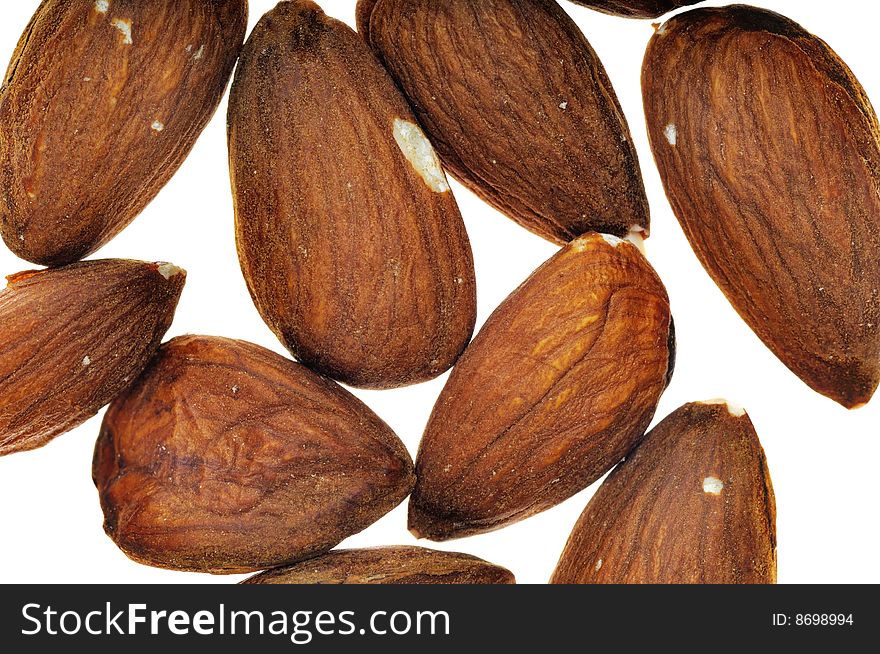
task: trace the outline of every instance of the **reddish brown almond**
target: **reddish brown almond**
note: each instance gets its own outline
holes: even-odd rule
[[[679,8],[695,4],[701,0],[571,0],[576,3],[607,14],[631,18],[655,18]]]
[[[616,237],[591,234],[573,242],[548,261],[506,299],[492,315],[456,365],[435,406],[422,441],[417,460],[417,484],[409,506],[410,529],[417,535],[439,540],[492,530],[552,507],[589,485],[621,460],[644,435],[666,383],[671,361],[669,346],[671,322],[667,294],[659,278],[635,246]]]
[[[261,19],[245,46],[232,89],[229,111],[229,144],[240,264],[255,304],[268,325],[299,360],[322,373],[354,386],[384,388],[425,381],[452,366],[471,336],[475,320],[475,285],[472,256],[464,225],[440,164],[401,93],[357,34],[342,23],[327,17],[312,1],[283,2]]]
[[[610,583],[717,584],[776,583],[775,501],[765,457],[752,423],[742,409],[720,401],[685,405],[669,416],[647,435],[634,454],[612,472],[591,500],[576,525],[554,573],[551,583]]]
[[[0,293],[0,328],[4,350],[0,362],[0,455],[37,448],[93,416],[136,378],[159,348],[162,337],[170,325],[185,281],[185,272],[172,265],[120,260],[103,260],[80,263],[53,270],[23,272],[8,278],[9,286]]]
[[[93,474],[104,512],[106,533],[135,561],[166,568],[218,573],[249,572],[282,565],[325,552],[346,537],[365,528],[402,501],[414,485],[412,462],[405,448],[389,427],[351,394],[308,369],[256,345],[221,338],[189,336],[167,342],[137,383],[109,407],[96,447]]]
[[[43,0],[18,43],[0,95],[0,233],[12,252],[25,259],[48,266],[70,263],[100,248],[134,219],[178,169],[218,105],[243,40],[247,19],[247,0],[77,0]]]
[[[433,0],[359,0],[358,28],[404,91],[447,168],[477,194],[529,230],[560,244],[591,230],[623,236],[633,229],[648,232],[649,212],[634,146],[623,114],[600,60],[575,24],[554,0],[458,0],[450,3]]]
[[[660,27],[649,46],[643,69],[644,98],[651,142],[670,203],[701,262],[741,316],[779,359],[812,388],[849,408],[867,403],[880,382],[880,161],[880,126],[864,91],[847,67],[824,42],[778,14],[746,6],[694,10],[675,17]]]
[[[316,558],[307,560],[289,567],[267,571],[245,580],[244,584],[514,584],[514,575],[508,570],[467,554],[437,551],[418,547],[399,546],[365,549],[337,550]]]

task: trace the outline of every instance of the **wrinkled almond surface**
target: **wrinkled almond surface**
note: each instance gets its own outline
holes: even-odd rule
[[[853,74],[824,42],[778,14],[748,6],[698,9],[678,15],[660,27],[649,45],[643,72],[644,100],[652,148],[671,204],[700,261],[742,317],[783,363],[815,390],[850,408],[868,402],[880,380],[880,179],[880,127],[866,95]]]
[[[590,484],[621,460],[644,435],[666,384],[671,361],[669,302],[662,282],[634,244],[613,237],[592,234],[577,239],[548,261],[506,299],[492,315],[456,365],[433,410],[417,456],[417,485],[410,502],[409,527],[416,535],[440,540],[495,529],[556,505]]]
[[[346,390],[300,365],[253,344],[215,337],[187,336],[167,342],[137,383],[109,407],[95,451],[93,474],[104,512],[106,532],[127,555],[137,561],[165,568],[220,573],[249,572],[285,564],[327,551],[343,539],[365,528],[401,502],[414,483],[411,460],[403,445],[386,424]]]
[[[554,0],[458,0],[449,3],[432,0],[359,0],[357,26],[404,91],[447,168],[473,191],[528,229],[554,242],[564,243],[590,230],[625,236],[632,228],[648,231],[649,212],[634,146],[623,114],[600,60],[576,25]]]
[[[451,552],[443,552],[417,547],[398,546],[366,549],[336,550],[316,558],[307,560],[289,567],[272,570],[257,575],[246,580],[244,584],[511,584],[516,582],[510,571],[470,555]]]
[[[611,473],[591,500],[574,529],[553,576],[552,583],[686,583],[719,584],[776,583],[775,500],[764,453],[750,419],[741,408],[717,402],[688,404],[673,413],[652,430],[631,456]]]
[[[121,260],[99,260],[75,264],[54,270],[25,272],[9,277],[8,287],[0,292],[0,331],[4,350],[0,360],[0,455],[37,448],[93,416],[137,377],[158,349],[162,338],[171,323],[187,275],[171,264]]]
[[[328,17],[312,1],[283,2],[261,19],[245,45],[232,89],[229,110],[229,147],[236,215],[237,243],[242,270],[257,308],[269,326],[298,359],[326,375],[355,386],[382,388],[420,382],[440,374],[452,365],[471,336],[475,320],[475,285],[472,256],[464,225],[440,163],[399,90],[357,34],[346,25]]]
[[[242,43],[247,20],[247,0],[44,0],[25,29],[10,63],[0,95],[0,231],[15,255],[46,266],[70,263],[98,249],[134,219],[177,170],[218,106]]]

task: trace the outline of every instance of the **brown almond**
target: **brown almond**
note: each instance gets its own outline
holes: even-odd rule
[[[16,47],[0,95],[0,213],[0,233],[12,252],[25,259],[48,266],[69,263],[95,251],[116,235],[138,215],[178,169],[216,109],[224,91],[243,40],[247,19],[247,0],[43,0]]]
[[[105,531],[128,556],[139,562],[166,568],[217,573],[250,572],[283,565],[324,552],[381,517],[408,496],[414,482],[412,462],[405,448],[389,427],[349,392],[300,365],[253,344],[214,337],[188,336],[168,341],[136,384],[108,408],[96,447],[93,472],[105,518]]]
[[[660,27],[648,47],[643,70],[644,101],[652,147],[670,203],[699,259],[740,315],[780,360],[812,388],[849,408],[867,403],[880,382],[880,146],[880,128],[869,100],[849,69],[825,43],[785,17],[751,6],[698,9],[676,16]]]
[[[159,348],[161,340],[171,323],[185,280],[185,272],[170,264],[120,260],[102,260],[79,263],[53,270],[23,272],[9,277],[9,286],[0,293],[0,329],[4,349],[0,362],[0,455],[38,448],[96,414],[136,378]]]
[[[408,97],[419,120],[450,172],[484,199],[528,229],[552,241],[564,244],[589,230],[624,236],[631,230],[648,232],[649,212],[635,150],[624,115],[600,61],[577,26],[554,0],[458,0],[449,3],[432,0],[360,0],[358,10],[359,29]]]
[[[607,14],[631,18],[655,18],[679,8],[695,4],[701,0],[570,0],[575,3]]]
[[[451,552],[445,552],[409,546],[343,550],[335,550],[316,558],[304,561],[289,567],[266,571],[245,580],[244,584],[512,584],[516,581],[511,571],[470,555]]]
[[[326,15],[311,1],[284,1],[260,20],[244,47],[232,89],[229,110],[229,147],[235,205],[237,244],[242,271],[259,312],[278,337],[299,360],[323,374],[355,386],[381,388],[400,386],[433,378],[452,366],[471,336],[475,320],[475,284],[472,255],[462,219],[439,161],[393,81],[354,31]]]
[[[572,242],[542,266],[498,307],[456,365],[434,408],[421,443],[416,465],[418,481],[409,505],[409,528],[418,536],[442,540],[496,529],[556,505],[589,485],[618,463],[644,435],[666,384],[672,358],[669,348],[671,319],[666,291],[653,269],[634,245],[610,235],[590,234]]]
[[[627,460],[612,472],[590,501],[574,529],[554,573],[552,583],[766,584],[776,582],[775,500],[764,453],[751,421],[742,409],[720,401],[684,405],[655,427]]]

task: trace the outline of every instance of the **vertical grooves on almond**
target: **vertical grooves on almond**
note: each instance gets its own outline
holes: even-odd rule
[[[671,414],[649,433],[632,454],[611,473],[588,504],[573,531],[553,575],[552,583],[708,583],[713,584],[776,583],[775,499],[763,449],[747,414],[731,411],[726,403],[690,403]]]
[[[586,487],[617,463],[643,436],[666,384],[670,364],[669,333],[671,320],[667,295],[660,279],[634,245],[612,236],[591,234],[577,239],[544,264],[497,308],[460,359],[436,403],[418,451],[416,488],[410,501],[409,526],[416,535],[441,540],[495,529],[553,506]]]
[[[0,329],[3,333],[4,353],[0,360],[0,455],[35,448],[88,419],[129,385],[140,373],[158,349],[162,337],[170,325],[185,281],[185,272],[175,267],[160,269],[169,265],[120,260],[101,260],[80,263],[53,270],[23,273],[10,277],[9,286],[0,293]]]
[[[351,385],[380,388],[399,386],[429,379],[450,368],[470,338],[475,320],[475,283],[471,250],[461,217],[439,162],[401,93],[362,40],[349,27],[324,15],[314,2],[283,2],[260,20],[244,48],[231,93],[228,121],[230,164],[235,203],[237,244],[242,270],[255,304],[266,322],[297,358],[320,372]]]
[[[114,237],[139,214],[178,169],[219,104],[243,40],[247,19],[246,0],[183,0],[160,2],[133,0],[92,1],[44,0],[35,12],[12,57],[0,95],[0,232],[10,250],[24,259],[46,265],[62,265],[86,256]]]
[[[634,224],[649,229],[649,213],[636,154],[621,108],[600,61],[576,25],[553,0],[460,0],[452,3],[429,0],[359,0],[357,15],[359,29],[404,91],[447,168],[478,195],[528,229],[552,241],[565,243],[590,230],[624,236]]]
[[[648,47],[643,70],[643,91],[651,145],[671,204],[700,261],[740,315],[783,363],[815,390],[850,408],[868,402],[880,381],[880,268],[876,255],[880,247],[880,127],[865,93],[848,68],[824,42],[778,14],[745,6],[695,10],[678,15],[659,28]]]

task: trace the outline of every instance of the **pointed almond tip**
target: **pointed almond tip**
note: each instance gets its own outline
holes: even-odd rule
[[[859,388],[853,389],[847,389],[851,392],[842,394],[840,398],[833,398],[850,411],[854,411],[863,408],[870,403],[880,384],[880,374],[875,374],[863,385]]]
[[[453,532],[453,526],[449,521],[432,513],[425,510],[413,501],[411,496],[408,508],[408,522],[407,527],[411,534],[417,539],[427,539],[435,542],[449,540],[456,537]]]
[[[425,532],[425,523],[429,520],[415,504],[411,496],[408,508],[408,519],[407,526],[408,530],[418,541],[429,537]]]
[[[847,396],[834,397],[836,396],[831,396],[832,399],[846,409],[850,411],[856,411],[865,407],[870,403],[873,393],[869,395]]]
[[[857,410],[867,405],[871,400],[880,385],[880,362],[874,362],[861,358],[848,361],[839,361],[825,370],[821,380],[816,375],[812,379],[808,376],[801,376],[802,380],[813,389],[849,410]]]

